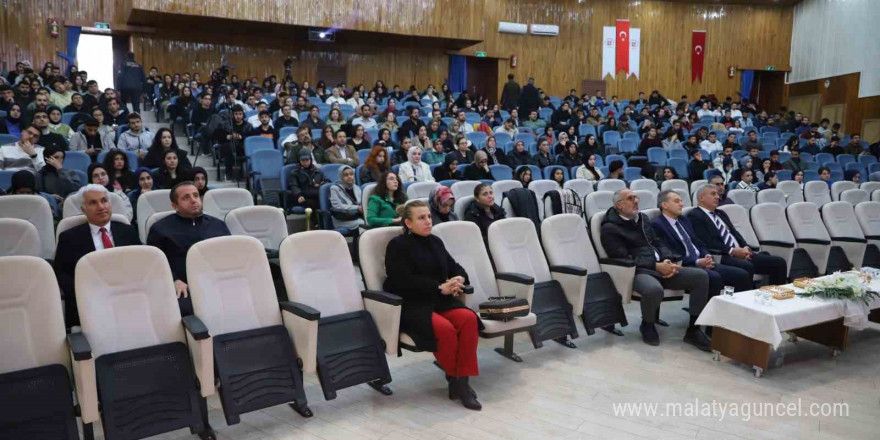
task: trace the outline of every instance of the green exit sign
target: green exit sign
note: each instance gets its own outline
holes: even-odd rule
[[[98,29],[110,29],[110,27],[109,23],[99,22],[95,22],[94,27]]]
[[[485,52],[476,52],[475,56],[478,57],[487,57],[487,53]]]
[[[774,71],[776,70],[774,65],[767,65],[765,68],[765,70],[770,71]]]

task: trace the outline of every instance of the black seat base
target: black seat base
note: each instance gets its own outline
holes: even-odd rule
[[[609,326],[613,329],[614,325],[619,323],[622,327],[628,325],[622,304],[622,300],[609,274],[604,272],[588,274],[588,278],[583,311],[581,318],[588,335],[594,335],[595,329]]]
[[[391,382],[391,377],[384,351],[382,339],[370,314],[362,310],[319,319],[317,354],[317,373],[326,400],[336,399],[336,391],[352,386],[366,383],[386,394],[379,388]]]
[[[543,347],[543,341],[554,340],[573,349],[574,345],[567,338],[575,339],[579,336],[575,323],[572,311],[572,307],[567,300],[559,282],[553,280],[544,282],[535,283],[531,310],[537,317],[536,325],[528,332],[535,348]]]
[[[181,341],[166,344],[103,355],[96,359],[96,372],[105,438],[117,440],[139,439],[187,427],[193,432],[200,433],[210,430],[204,401],[201,397],[187,348]]]
[[[0,439],[19,440],[32,440],[79,439],[77,429],[68,370],[59,363],[0,375],[0,402],[4,402],[3,409],[0,413]]]
[[[880,268],[880,249],[875,245],[869,243],[866,248],[864,257],[862,265],[865,266],[875,268]]]
[[[795,279],[805,277],[813,278],[819,276],[818,269],[805,249],[800,248],[796,248],[793,253],[791,267],[789,277],[791,279]]]
[[[296,362],[297,356],[286,328],[282,324],[268,327],[220,335],[213,337],[215,365],[215,369],[220,380],[220,398],[228,426],[239,423],[241,414],[282,404],[292,402],[295,410],[301,414],[311,412],[308,408],[303,386],[302,374]]]
[[[853,266],[849,261],[845,252],[841,246],[831,246],[826,270],[826,274],[831,274],[840,271],[842,272],[851,270]]]

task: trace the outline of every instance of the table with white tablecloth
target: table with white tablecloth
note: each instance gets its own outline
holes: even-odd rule
[[[753,366],[758,377],[767,368],[772,350],[778,348],[783,340],[782,332],[788,332],[799,337],[829,346],[835,354],[847,348],[850,326],[861,329],[865,323],[864,316],[859,314],[859,304],[838,300],[797,297],[781,300],[771,300],[767,303],[756,297],[756,291],[746,291],[733,294],[717,296],[711,299],[697,320],[697,325],[713,326],[712,347],[717,359],[722,355]],[[875,301],[868,308],[872,310],[871,321],[880,322],[880,301]],[[869,290],[880,291],[880,280],[873,280],[869,285]],[[790,284],[785,286],[799,292],[804,291]]]

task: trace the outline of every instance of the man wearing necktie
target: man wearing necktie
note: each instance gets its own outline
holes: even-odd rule
[[[78,311],[75,298],[75,286],[74,277],[76,265],[80,258],[88,253],[121,246],[141,245],[136,228],[127,224],[111,220],[112,210],[110,199],[111,195],[104,186],[92,184],[82,187],[77,194],[70,196],[82,201],[82,209],[86,222],[63,232],[59,236],[54,267],[60,288],[65,300],[65,317],[67,328],[79,324]]]
[[[727,214],[722,210],[717,209],[720,197],[718,189],[712,185],[706,185],[698,191],[698,207],[694,208],[687,216],[693,226],[694,231],[707,247],[715,253],[722,255],[721,263],[727,266],[737,267],[746,270],[751,278],[756,274],[768,275],[770,285],[781,285],[787,282],[788,267],[786,262],[783,258],[759,251],[757,243],[748,243],[745,239],[734,227]]]
[[[686,267],[691,266],[701,268],[707,272],[710,281],[709,294],[710,298],[719,294],[724,285],[732,285],[736,291],[743,291],[750,290],[753,285],[749,273],[743,269],[722,264],[715,264],[712,257],[701,239],[696,235],[688,218],[682,215],[683,209],[683,200],[675,191],[662,191],[658,197],[658,206],[661,210],[661,215],[652,222],[655,231],[672,251],[681,254],[681,264]]]

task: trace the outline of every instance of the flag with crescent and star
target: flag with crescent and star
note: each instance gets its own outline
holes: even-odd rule
[[[630,20],[617,20],[616,26],[604,26],[602,42],[602,77],[609,75],[614,76],[621,71],[629,77],[634,76],[639,78],[640,58],[639,54],[640,48],[640,28],[630,28]]]
[[[695,82],[699,78],[702,83],[703,77],[703,71],[706,47],[706,30],[694,30],[692,33],[692,82]]]

